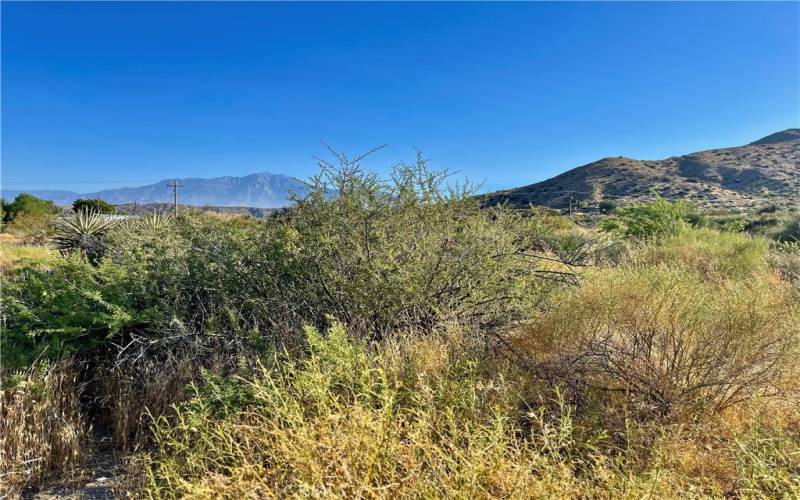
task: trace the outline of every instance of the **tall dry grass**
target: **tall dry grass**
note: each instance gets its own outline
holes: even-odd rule
[[[675,498],[717,490],[675,470],[663,467],[660,442],[631,451],[614,446],[603,433],[578,428],[569,407],[553,391],[545,405],[528,405],[521,385],[503,361],[486,357],[481,340],[459,331],[427,338],[407,337],[370,348],[352,341],[338,325],[323,335],[308,329],[310,356],[300,361],[274,361],[251,379],[208,379],[191,401],[178,407],[175,421],[163,417],[155,422],[156,446],[149,458],[149,495],[160,498],[273,497],[422,498],[573,498],[639,498],[649,495]]]
[[[12,495],[27,487],[35,488],[54,478],[62,479],[73,474],[79,474],[91,451],[91,426],[81,407],[80,400],[83,390],[79,375],[79,368],[73,360],[67,359],[51,366],[34,366],[29,371],[7,381],[0,395],[1,406],[0,411],[0,494]]]

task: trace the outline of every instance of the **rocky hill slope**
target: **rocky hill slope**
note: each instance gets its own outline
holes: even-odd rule
[[[770,204],[788,208],[800,206],[800,129],[788,129],[768,136],[741,147],[709,150],[661,160],[647,161],[621,157],[606,158],[573,169],[543,182],[485,195],[486,204],[506,203],[520,207],[532,204],[564,209],[569,207],[571,197],[574,204],[596,205],[604,201],[623,203],[650,198],[652,190],[667,198],[688,200],[703,208],[745,209]]]

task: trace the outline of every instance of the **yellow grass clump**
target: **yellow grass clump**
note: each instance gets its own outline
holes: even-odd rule
[[[41,262],[47,262],[57,257],[57,252],[53,249],[47,247],[35,245],[27,245],[0,241],[0,272],[12,270],[20,262],[26,260]]]
[[[63,477],[71,472],[78,473],[90,453],[90,441],[91,428],[86,415],[81,411],[80,400],[82,392],[78,376],[78,368],[72,360],[64,360],[52,366],[33,367],[26,373],[10,378],[0,393],[0,494],[12,495],[25,487],[36,487],[53,477]]]

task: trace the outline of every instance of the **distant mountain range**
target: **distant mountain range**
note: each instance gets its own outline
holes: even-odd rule
[[[526,207],[530,204],[566,209],[571,202],[594,204],[604,201],[623,203],[650,198],[653,191],[672,199],[686,199],[703,208],[745,209],[771,204],[787,207],[800,207],[800,129],[786,129],[740,147],[710,150],[659,160],[639,160],[623,157],[610,157],[572,169],[548,180],[517,188],[487,194],[482,197],[486,205],[508,202],[511,206]],[[308,184],[293,177],[277,174],[259,173],[241,177],[191,178],[180,179],[179,202],[183,205],[229,207],[279,208],[289,205],[289,194],[305,195]],[[81,194],[69,191],[25,190],[32,195],[51,200],[60,205],[70,205],[76,198],[99,198],[116,205],[129,204],[171,203],[172,191],[167,185],[170,179],[146,186],[119,188]],[[2,189],[2,196],[9,201],[22,191]]]
[[[574,203],[585,202],[595,204],[604,201],[622,203],[647,199],[653,190],[663,196],[672,199],[686,199],[703,208],[745,209],[770,204],[790,208],[800,207],[800,129],[793,128],[772,134],[744,146],[698,152],[662,160],[646,161],[622,157],[605,158],[570,170],[545,181],[517,188],[491,193],[484,197],[486,204],[508,203],[512,206],[525,207],[531,204],[563,209],[569,207],[571,197]]]
[[[179,189],[179,203],[186,205],[200,206],[278,208],[289,205],[289,194],[293,193],[302,196],[308,191],[308,184],[294,177],[268,173],[258,173],[241,177],[229,176],[210,178],[190,178],[176,179],[182,185]],[[112,204],[140,203],[168,203],[172,201],[172,189],[167,185],[172,179],[144,186],[119,188],[87,193],[79,193],[68,191],[42,190],[2,190],[2,197],[8,200],[23,192],[52,201],[59,205],[69,205],[77,198],[100,198]]]

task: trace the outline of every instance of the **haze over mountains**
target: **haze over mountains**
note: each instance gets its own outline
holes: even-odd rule
[[[670,199],[686,199],[704,208],[744,209],[769,204],[790,207],[800,205],[800,129],[788,129],[770,135],[744,146],[704,151],[660,160],[639,160],[623,157],[610,157],[575,168],[542,182],[488,194],[485,198],[487,204],[504,203],[523,208],[531,204],[564,209],[569,206],[570,199],[596,204],[602,201],[622,203],[650,198],[653,190]],[[278,174],[259,173],[241,177],[191,178],[180,179],[179,203],[187,205],[229,207],[280,208],[288,205],[290,192],[302,196],[307,190],[307,184],[293,177]],[[100,198],[113,204],[140,203],[166,203],[172,201],[172,191],[167,185],[169,179],[154,184],[138,187],[128,187],[81,194],[69,191],[29,190],[24,191],[39,197],[52,200],[60,205],[68,205],[78,198]],[[2,190],[2,197],[12,199],[23,190]]]
[[[745,146],[704,151],[660,160],[639,160],[623,157],[610,157],[572,169],[545,181],[486,195],[486,204],[506,203],[518,207],[525,207],[531,204],[566,209],[572,196],[573,201],[585,201],[591,204],[606,201],[623,203],[650,198],[653,190],[667,198],[688,200],[703,208],[745,209],[770,204],[786,207],[800,207],[800,129],[792,128],[766,136]]]
[[[230,176],[211,178],[191,178],[177,179],[182,186],[179,190],[179,202],[186,205],[231,207],[238,206],[264,208],[280,208],[288,205],[290,192],[301,196],[307,191],[308,185],[302,181],[291,176],[267,173],[258,173],[240,177]],[[77,198],[99,198],[113,204],[138,203],[161,203],[172,202],[172,191],[167,184],[172,180],[167,179],[147,186],[118,188],[88,193],[77,193],[69,191],[37,190],[2,190],[2,196],[7,199],[12,199],[21,192],[26,192],[36,196],[54,201],[57,205],[69,205]]]

